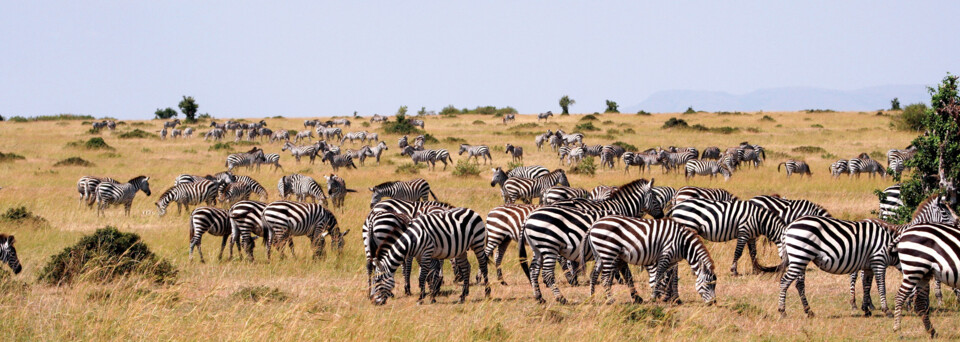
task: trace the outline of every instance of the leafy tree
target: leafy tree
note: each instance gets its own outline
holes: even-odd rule
[[[576,101],[568,96],[569,95],[565,95],[560,98],[559,103],[559,104],[562,109],[562,113],[560,114],[569,114],[569,107],[572,105],[576,104]]]
[[[358,111],[354,111],[353,113],[353,117],[356,118],[358,117]]]
[[[960,98],[957,87],[958,76],[948,74],[936,89],[930,88],[932,108],[926,110],[923,120],[926,132],[913,140],[912,145],[918,149],[914,158],[906,162],[906,166],[915,168],[909,180],[903,181],[901,195],[905,205],[897,211],[896,222],[904,222],[908,220],[918,204],[931,194],[940,193],[947,196],[955,208],[957,204],[957,193],[956,182],[960,175],[960,127]],[[897,181],[900,181],[900,175],[895,175]]]
[[[619,113],[618,108],[618,104],[615,102],[610,100],[606,100],[606,104],[607,108],[605,109],[605,113]]]
[[[396,114],[398,117],[402,116],[406,117],[405,116],[408,110],[408,107],[404,105],[405,106],[400,106]]]
[[[691,107],[693,106],[689,106],[688,109],[682,114],[693,114],[698,113]]]
[[[891,110],[898,111],[896,110],[901,110],[899,99],[895,97],[892,101],[891,99]]]
[[[459,114],[461,110],[457,109],[454,105],[449,105],[445,107],[440,111],[440,115],[448,115]]]
[[[425,107],[421,107],[421,108],[417,113],[418,116],[423,116],[427,114]]]
[[[158,119],[168,119],[177,117],[178,113],[173,109],[169,107],[168,107],[164,109],[160,109],[158,108],[155,112],[155,118]]]
[[[909,104],[903,109],[899,115],[895,116],[891,122],[891,124],[894,128],[907,131],[920,131],[925,128],[924,121],[927,115],[928,107],[923,103]]]
[[[196,114],[199,106],[198,105],[192,96],[183,96],[183,100],[178,103],[178,105],[181,111],[186,117],[185,122],[190,123],[196,122]]]

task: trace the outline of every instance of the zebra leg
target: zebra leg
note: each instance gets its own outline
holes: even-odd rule
[[[218,261],[221,261],[223,255],[224,249],[230,236],[229,234],[223,236],[220,251],[218,257]],[[232,259],[232,247],[231,245],[230,254],[230,259]]]
[[[374,266],[373,262],[369,259],[367,259],[366,266],[367,273],[368,277],[368,292],[370,296],[368,297],[373,298],[373,291],[372,293],[373,285],[373,280],[372,276],[373,274]]]
[[[432,267],[428,259],[421,258],[417,260],[420,267],[420,272],[418,278],[419,282],[420,294],[418,300],[418,304],[422,304],[423,300],[426,296],[425,286],[428,281],[432,281],[433,276],[431,273],[433,272]]]
[[[943,306],[943,298],[941,281],[939,280],[934,280],[934,294],[937,300],[938,307],[939,306]]]
[[[436,303],[436,297],[439,293],[442,282],[443,281],[442,272],[443,261],[439,260],[431,259],[431,263],[428,263],[430,270],[430,274],[428,277],[430,283],[431,289],[430,298],[431,296],[431,304]]]
[[[603,265],[604,260],[597,256],[595,261],[594,268],[589,277],[589,281],[590,293],[591,297],[595,295],[595,288],[598,281],[598,277],[602,271]]]
[[[785,303],[787,292],[790,286],[805,270],[806,265],[798,262],[794,263],[792,262],[787,266],[787,270],[781,278],[778,310],[780,313],[782,318],[786,318],[785,307]]]
[[[324,255],[325,240],[322,234],[316,232],[313,237],[312,242],[315,251],[313,258],[316,259],[323,257]]]
[[[615,273],[617,264],[615,260],[606,259],[601,262],[598,255],[596,263],[598,265],[603,264],[602,269],[600,270],[604,288],[605,292],[606,304],[613,304],[615,301],[612,294],[613,276]],[[597,268],[601,267],[600,265]]]
[[[621,267],[621,272],[624,277],[624,280],[630,291],[630,295],[632,299],[634,304],[642,304],[643,300],[639,295],[637,290],[635,284],[632,274],[629,269],[629,265],[623,261],[619,259],[619,263]]]
[[[809,318],[813,318],[815,315],[810,306],[805,294],[805,271],[797,278],[796,287],[799,295],[805,312]]]
[[[885,316],[892,317],[892,313],[888,309],[886,294],[885,273],[887,265],[884,263],[879,263],[874,266],[874,270],[873,272],[877,282],[878,292],[880,297],[881,309]],[[872,304],[871,307],[872,310]]]
[[[857,310],[858,309],[856,305],[856,283],[858,275],[859,272],[854,272],[850,274],[850,293],[851,297],[850,300],[850,304],[853,310]]]
[[[466,252],[464,255],[460,257],[454,259],[454,268],[459,270],[459,274],[466,275],[462,277],[463,286],[461,295],[459,299],[458,303],[462,304],[465,303],[466,298],[469,293],[470,282],[469,278],[470,268],[470,264],[466,256]]]
[[[932,325],[929,316],[929,299],[930,285],[929,283],[931,278],[929,275],[924,277],[916,287],[916,297],[914,305],[916,313],[920,316],[926,330],[932,338],[936,336],[936,332]]]
[[[743,249],[749,239],[745,232],[737,227],[742,232],[738,234],[737,243],[732,264],[730,270],[733,276],[739,276],[737,269],[737,264],[739,259],[742,255]],[[754,271],[756,271],[756,266],[754,266]],[[754,259],[754,263],[756,262]]]
[[[555,270],[556,269],[557,255],[547,254],[542,256],[542,264],[544,276],[544,284],[551,289],[558,303],[562,304],[566,304],[566,300],[560,291],[556,283]]]
[[[542,304],[546,301],[543,299],[539,284],[539,280],[540,274],[542,267],[542,257],[538,251],[534,248],[534,255],[531,259],[530,267],[529,280],[534,292],[534,299]]]
[[[473,248],[475,256],[478,262],[478,276],[482,275],[482,282],[484,289],[484,294],[485,298],[489,298],[491,294],[491,289],[489,283],[488,271],[489,255],[484,250],[483,244],[482,242]],[[470,271],[470,266],[465,255],[464,259],[467,264],[466,273],[468,276]],[[502,245],[504,246],[499,253],[502,257],[506,245]],[[467,277],[466,281],[469,281],[469,277]],[[479,280],[478,284],[482,283]]]
[[[403,266],[403,274],[405,282],[404,295],[412,295],[411,286],[411,281],[410,279],[412,271],[412,263],[414,258],[410,257],[404,259]],[[420,287],[423,293],[423,285],[425,281],[424,279],[419,279]]]
[[[905,275],[900,287],[899,287],[895,301],[894,314],[894,331],[899,331],[902,317],[902,312],[905,302],[910,299],[908,298],[918,290],[917,283],[922,281],[922,279],[918,279],[912,272],[911,275]]]
[[[860,309],[864,312],[864,316],[867,317],[873,316],[871,311],[874,307],[872,303],[872,299],[870,294],[871,286],[874,276],[874,272],[869,269],[861,271],[862,275],[863,297],[863,301]],[[880,291],[882,300],[883,293],[884,292]]]

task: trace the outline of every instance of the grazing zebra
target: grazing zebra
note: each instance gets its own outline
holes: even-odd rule
[[[223,129],[221,129],[217,128],[209,131],[204,135],[204,139],[205,141],[211,138],[215,141],[219,141],[223,139],[225,133]]]
[[[340,143],[343,144],[346,140],[350,140],[351,143],[354,143],[355,140],[359,140],[362,142],[366,140],[366,137],[367,133],[363,131],[358,131],[360,132],[351,132],[346,134],[340,139]]]
[[[290,136],[289,131],[283,130],[275,132],[270,136],[270,142],[274,142],[283,140],[289,142],[290,140]]]
[[[371,156],[376,158],[377,165],[380,165],[380,159],[383,152],[383,151],[388,150],[388,148],[385,142],[381,141],[377,144],[377,145],[367,150],[367,156]]]
[[[548,205],[556,202],[570,200],[580,198],[587,198],[591,195],[589,192],[581,188],[574,188],[567,186],[557,185],[559,186],[553,186],[546,190],[544,192],[541,197],[541,205]]]
[[[166,214],[166,209],[170,203],[176,203],[178,211],[176,215],[180,215],[183,208],[189,210],[189,206],[205,203],[209,206],[216,205],[219,192],[224,183],[219,181],[213,181],[202,179],[194,182],[177,184],[163,192],[155,204],[158,209],[158,216],[162,217]]]
[[[292,174],[281,178],[278,183],[278,189],[280,198],[285,199],[291,195],[295,195],[298,201],[304,201],[309,197],[313,199],[314,203],[321,202],[326,206],[327,198],[321,187],[314,179],[308,176],[300,174]]]
[[[644,201],[646,205],[645,211],[654,218],[662,218],[665,214],[665,210],[678,191],[672,187],[660,186],[653,186]]]
[[[381,116],[377,114],[375,114],[375,115],[371,117],[370,122],[378,122],[383,123],[381,122],[385,122],[389,119],[385,116]]]
[[[669,152],[667,150],[663,150],[658,153],[658,160],[662,167],[664,173],[670,170],[679,171],[681,165],[685,165],[690,160],[696,159],[695,153],[691,151]]]
[[[704,302],[712,305],[716,300],[715,288],[717,279],[712,258],[701,240],[694,232],[671,220],[651,220],[615,215],[611,215],[600,219],[593,223],[583,244],[579,260],[581,266],[587,260],[586,255],[591,254],[596,259],[595,266],[590,278],[590,287],[592,296],[598,276],[602,276],[608,302],[612,302],[612,283],[614,271],[629,264],[645,267],[650,275],[654,301],[663,295],[667,276],[672,268],[681,260],[687,260],[697,278],[694,286]],[[633,302],[642,304],[642,299],[637,293],[632,277],[625,277]]]
[[[201,240],[204,233],[208,233],[214,236],[222,236],[222,241],[218,260],[222,259],[224,248],[231,235],[232,231],[230,220],[227,211],[218,208],[210,207],[199,207],[193,210],[190,220],[190,233],[189,256],[192,261],[194,248],[197,248],[201,263],[205,263],[201,245]],[[231,246],[229,259],[233,259],[233,249]]]
[[[220,181],[224,183],[230,183],[235,182],[238,178],[230,172],[222,172],[215,175],[200,176],[196,175],[182,174],[178,176],[175,181],[174,185],[177,185],[187,183],[191,183],[199,181]]]
[[[466,152],[468,152],[467,162],[471,158],[475,158],[475,162],[479,163],[479,158],[483,157],[485,165],[489,159],[489,161],[492,164],[492,157],[488,147],[484,145],[474,145],[460,144],[459,151],[458,155],[462,155]]]
[[[734,153],[725,153],[720,157],[719,162],[724,165],[725,165],[731,170],[735,170],[739,168],[741,158],[743,150],[742,149]]]
[[[569,151],[569,153],[567,156],[568,164],[578,164],[584,157],[587,151],[582,147],[575,147]]]
[[[86,202],[89,208],[96,202],[96,196],[98,185],[102,182],[107,182],[116,184],[120,184],[115,180],[108,177],[84,176],[79,179],[77,183],[77,189],[80,194],[80,204]]]
[[[530,213],[541,206],[529,205],[508,204],[493,208],[487,215],[486,224],[486,230],[487,240],[485,250],[487,257],[492,256],[496,249],[495,263],[497,279],[503,285],[507,285],[503,277],[501,266],[505,252],[511,241],[518,241],[522,235],[523,224]],[[529,277],[529,268],[527,262],[526,249],[520,249],[519,254],[522,268],[526,276]]]
[[[299,142],[302,140],[308,139],[308,138],[312,140],[313,138],[313,131],[311,130],[305,130],[297,133],[294,138],[295,142]]]
[[[303,156],[310,157],[310,163],[313,164],[321,148],[319,143],[307,145],[293,145],[290,141],[286,141],[280,151],[285,151],[289,150],[292,156],[296,159],[298,164]]]
[[[320,257],[324,254],[325,236],[330,235],[332,240],[331,246],[341,252],[343,245],[343,238],[349,233],[349,229],[341,233],[336,219],[332,212],[315,203],[309,203],[285,201],[277,201],[269,204],[264,209],[262,223],[264,230],[270,230],[269,240],[266,244],[268,260],[271,255],[271,247],[276,246],[282,260],[284,258],[283,247],[295,236],[307,236],[315,250],[314,257]],[[291,255],[294,254],[291,244]]]
[[[284,169],[279,163],[280,155],[275,153],[271,153],[269,154],[264,154],[263,158],[260,162],[257,167],[259,169],[260,164],[264,164],[273,165],[273,171],[282,170]]]
[[[379,142],[379,134],[377,133],[367,133],[366,137],[366,141],[374,141]]]
[[[432,150],[425,150],[417,151],[411,146],[407,146],[403,148],[400,154],[403,155],[409,155],[413,163],[417,165],[422,162],[431,165],[431,169],[435,169],[436,159],[436,151]]]
[[[840,159],[830,165],[829,170],[833,178],[838,179],[843,174],[848,172],[848,161],[845,159]]]
[[[165,126],[160,132],[161,140],[165,140],[167,136],[168,132],[167,128]]]
[[[233,168],[240,166],[244,166],[251,169],[255,165],[259,165],[263,161],[264,157],[263,150],[257,147],[256,147],[245,153],[236,153],[228,155],[225,163],[228,171],[232,171]]]
[[[233,238],[231,240],[231,251],[235,242],[238,248],[246,251],[250,261],[254,261],[253,252],[254,243],[251,234],[263,237],[266,242],[268,238],[269,231],[263,230],[262,223],[262,214],[267,204],[263,202],[247,200],[242,200],[232,205],[229,212],[230,219]],[[242,260],[242,253],[240,257]]]
[[[356,190],[346,188],[345,181],[335,174],[331,174],[324,177],[327,183],[328,193],[334,207],[343,209],[342,208],[346,194],[352,192],[356,193]]]
[[[239,181],[223,185],[218,196],[217,201],[230,205],[242,200],[248,200],[251,194],[257,194],[261,201],[266,201],[269,197],[267,192],[261,184],[255,180],[247,176],[239,176]]]
[[[713,161],[695,160],[697,159],[687,161],[685,167],[685,177],[687,180],[696,175],[709,175],[711,179],[715,178],[718,173],[722,175],[728,181],[732,174],[731,170],[724,165],[719,163],[718,161]]]
[[[8,265],[15,274],[19,274],[22,270],[22,266],[17,255],[14,245],[15,241],[14,235],[0,234],[0,262]]]
[[[192,137],[194,130],[194,128],[190,127],[184,128],[183,135],[185,138]]]
[[[347,127],[349,127],[351,126],[351,122],[349,119],[343,118],[339,118],[341,119],[336,119],[332,120],[332,125],[343,125]]]
[[[508,122],[515,121],[515,114],[505,114],[502,120],[504,124],[507,124]]]
[[[916,294],[914,307],[924,325],[925,329],[932,337],[936,337],[936,331],[933,327],[929,315],[929,281],[934,279],[956,288],[960,286],[959,270],[960,260],[960,229],[956,225],[938,224],[919,224],[912,227],[894,240],[891,253],[899,259],[899,265],[903,275],[903,280],[897,292],[894,313],[894,330],[898,331],[901,326],[903,304],[912,294]]]
[[[583,139],[584,135],[581,133],[567,134],[560,130],[554,133],[560,140],[561,143],[567,145],[572,144],[576,144],[583,145]]]
[[[241,140],[245,133],[243,129],[240,129],[235,132],[235,142],[239,142]]]
[[[603,147],[605,146],[601,145],[587,145],[581,144],[582,149],[583,148],[585,157],[586,156],[599,156]]]
[[[271,139],[274,134],[274,133],[271,129],[264,127],[263,127],[257,130],[257,134],[260,138],[260,142],[261,141],[265,138]]]
[[[311,127],[315,127],[318,125],[319,121],[320,120],[305,120],[303,126],[304,124],[304,128]]]
[[[149,188],[149,177],[143,176],[137,176],[127,182],[122,184],[111,182],[100,182],[97,187],[96,198],[98,206],[98,216],[102,215],[108,206],[123,204],[124,206],[125,215],[129,216],[133,200],[137,191],[143,191],[148,197],[152,194]]]
[[[371,209],[376,204],[384,197],[389,197],[395,199],[400,199],[410,201],[427,201],[428,195],[433,197],[434,201],[438,201],[437,197],[432,191],[428,182],[420,177],[409,181],[392,181],[379,184],[368,189],[372,192],[371,205]]]
[[[763,162],[765,153],[762,149],[745,148],[740,150],[744,153],[740,159],[741,162],[752,162],[754,167],[755,168],[759,167]]]
[[[174,128],[181,123],[179,119],[175,119],[171,121],[164,122],[164,128]]]
[[[785,226],[784,222],[775,213],[747,201],[715,201],[707,199],[689,199],[670,209],[670,215],[673,220],[695,230],[700,236],[709,241],[716,242],[725,242],[733,240],[737,240],[733,261],[730,271],[734,276],[738,276],[737,262],[742,255],[744,246],[748,247],[754,273],[774,271],[776,267],[765,267],[760,265],[757,257],[756,238],[762,235],[771,241],[780,244]]]
[[[897,216],[896,210],[904,205],[904,204],[901,198],[901,184],[896,184],[883,189],[883,197],[880,201],[879,206],[879,218],[888,221]]]
[[[94,131],[98,131],[108,126],[106,121],[102,121],[100,122],[93,122],[92,124],[92,128]]]
[[[618,159],[626,153],[625,149],[620,146],[616,145],[604,145],[600,152],[601,165],[608,165],[612,169],[614,168],[614,164],[618,161]]]
[[[888,167],[894,174],[898,174],[904,171],[906,167],[905,162],[911,159],[916,155],[917,151],[916,147],[911,146],[904,150],[892,149],[887,152]]]
[[[811,216],[832,217],[827,210],[817,204],[807,200],[791,200],[782,198],[777,195],[760,195],[752,198],[748,201],[774,213],[786,224],[789,224],[803,216]]]
[[[805,175],[812,178],[812,173],[808,164],[804,161],[791,160],[784,161],[778,164],[778,172],[780,171],[780,167],[783,165],[786,172],[787,177],[789,177],[795,173],[799,174],[801,178]]]
[[[316,129],[318,136],[322,136],[324,140],[329,141],[335,139],[342,139],[343,135],[342,129],[338,127],[319,127]]]
[[[591,225],[600,218],[612,214],[636,217],[643,215],[644,199],[654,182],[643,179],[639,179],[622,186],[614,196],[604,201],[578,200],[560,202],[537,209],[529,215],[523,225],[523,236],[520,240],[520,249],[524,249],[524,244],[528,244],[533,252],[532,262],[529,279],[534,292],[534,298],[540,302],[544,302],[539,285],[540,272],[544,272],[544,281],[546,286],[551,288],[558,302],[562,303],[566,302],[555,282],[555,266],[560,256],[569,260],[589,261],[580,257],[581,243]],[[574,276],[581,265],[573,265]],[[625,268],[625,278],[630,270]]]
[[[425,120],[413,119],[409,119],[409,123],[413,126],[416,126],[422,128],[420,129],[424,129],[425,122],[423,121]]]
[[[425,284],[429,281],[431,289],[431,303],[435,303],[441,284],[441,267],[444,259],[454,259],[454,266],[460,274],[470,274],[470,264],[467,258],[468,251],[472,250],[477,259],[482,283],[485,288],[485,296],[490,297],[490,288],[487,276],[487,256],[484,252],[484,244],[486,237],[482,217],[472,210],[465,208],[455,208],[447,211],[420,216],[409,223],[409,227],[389,249],[383,252],[383,258],[377,267],[374,279],[374,304],[379,305],[385,304],[388,297],[392,296],[392,290],[395,285],[394,273],[406,259],[416,258],[420,266],[420,303],[426,297]],[[468,294],[470,283],[469,277],[463,277],[463,289],[458,302],[464,303]]]
[[[507,177],[520,177],[533,179],[545,176],[550,172],[547,168],[537,165],[530,166],[523,166],[517,167],[507,171]]]
[[[366,266],[368,278],[368,289],[371,299],[374,295],[373,288],[373,271],[385,253],[403,235],[413,217],[402,213],[390,212],[379,212],[371,211],[366,218],[362,227],[362,237],[366,259]],[[412,266],[412,258],[407,258],[403,264],[403,274],[405,281],[404,293],[408,295],[412,294],[411,290],[410,277]]]
[[[676,194],[672,200],[672,205],[675,206],[686,200],[696,198],[701,198],[710,199],[716,201],[734,201],[739,199],[727,191],[723,189],[704,188],[692,186],[684,186],[677,190]]]
[[[182,132],[181,130],[177,129],[172,129],[171,132],[171,138],[176,138],[180,136],[181,136]]]
[[[257,129],[254,129],[252,128],[247,131],[246,136],[248,141],[252,141],[259,136],[259,133]]]
[[[867,173],[872,179],[877,173],[883,178],[885,178],[886,172],[884,168],[875,160],[867,158],[857,158],[848,160],[848,171],[851,178],[855,175],[859,178],[861,173]]]
[[[332,151],[326,151],[323,156],[321,161],[324,162],[329,161],[334,171],[338,171],[340,167],[344,167],[356,169],[357,168],[353,161],[352,156],[348,155],[340,155],[336,154]]]
[[[625,168],[625,173],[629,173],[630,166],[637,166],[640,170],[640,172],[646,172],[646,169],[650,168],[650,166],[660,164],[658,156],[655,154],[644,153],[638,152],[626,152],[621,156],[624,162]]]
[[[710,146],[712,147],[707,147],[703,152],[700,158],[702,159],[706,159],[719,160],[722,154],[720,149],[719,148],[715,146]]]
[[[557,169],[540,178],[532,179],[516,177],[510,178],[505,181],[503,185],[503,199],[505,204],[512,204],[518,199],[530,204],[533,198],[541,198],[544,192],[551,187],[558,184],[566,186],[570,185],[563,169]]]
[[[522,147],[513,145],[508,143],[505,148],[505,154],[511,154],[513,162],[518,162],[522,163],[523,159],[523,151]]]
[[[541,120],[547,120],[554,115],[553,114],[551,111],[549,111],[545,113],[539,113],[538,116],[538,122]]]
[[[369,146],[365,145],[358,150],[351,149],[347,149],[344,154],[349,156],[352,158],[360,161],[362,167],[366,158],[368,154]]]

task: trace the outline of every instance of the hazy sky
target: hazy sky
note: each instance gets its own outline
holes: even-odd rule
[[[393,113],[399,105],[437,110],[444,106],[510,105],[525,113],[558,110],[557,99],[567,93],[577,101],[574,112],[602,111],[605,98],[617,101],[624,107],[636,104],[656,91],[674,89],[714,90],[741,93],[768,87],[801,86],[847,89],[894,84],[934,84],[949,71],[960,74],[959,1],[800,1],[662,1],[658,4],[642,4],[637,1],[373,1],[181,1],[5,1],[0,6],[0,115],[41,115],[65,112],[147,119],[157,107],[175,107],[182,94],[195,96],[202,111],[219,117],[280,115],[299,116]]]

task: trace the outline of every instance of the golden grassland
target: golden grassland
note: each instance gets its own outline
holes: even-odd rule
[[[600,298],[590,299],[587,287],[560,286],[572,304],[558,305],[547,290],[548,304],[537,305],[518,265],[514,243],[503,265],[509,286],[494,284],[491,300],[483,299],[482,290],[474,286],[466,304],[455,304],[459,288],[446,283],[437,304],[421,305],[401,292],[384,306],[376,307],[368,301],[360,229],[369,207],[369,187],[382,181],[413,178],[393,171],[409,159],[398,155],[395,135],[380,134],[390,147],[379,167],[371,161],[357,169],[338,172],[357,193],[348,196],[345,209],[336,213],[343,229],[351,229],[344,252],[317,261],[307,257],[306,240],[297,237],[297,257],[267,262],[259,245],[254,263],[216,260],[218,238],[205,237],[207,264],[188,259],[188,214],[156,216],[155,199],[181,173],[204,174],[222,171],[227,151],[211,151],[201,136],[187,139],[118,139],[120,133],[137,128],[156,133],[162,125],[160,121],[128,121],[114,132],[91,133],[78,120],[19,123],[0,122],[0,152],[14,152],[27,158],[0,164],[0,211],[21,205],[49,221],[49,225],[0,223],[0,232],[15,234],[24,271],[0,289],[0,335],[19,340],[151,340],[380,339],[429,340],[672,339],[892,339],[901,335],[913,338],[926,336],[916,316],[906,316],[902,333],[892,332],[893,320],[879,315],[869,318],[850,308],[847,275],[830,275],[811,267],[806,289],[817,317],[805,318],[795,291],[791,288],[785,320],[777,314],[778,279],[771,275],[730,276],[728,270],[735,243],[708,244],[717,265],[719,305],[705,307],[693,289],[688,266],[681,266],[681,305],[630,304],[626,288],[614,285],[617,304],[606,306]],[[621,168],[600,171],[594,176],[570,175],[571,185],[588,188],[601,184],[620,185],[638,177],[654,178],[657,185],[725,187],[742,198],[773,193],[816,201],[837,217],[852,219],[870,218],[878,203],[873,191],[891,185],[891,178],[831,179],[827,167],[835,159],[905,147],[916,134],[890,130],[890,117],[866,113],[765,112],[736,115],[702,114],[649,116],[605,114],[592,123],[602,131],[586,133],[588,144],[623,141],[643,149],[656,146],[730,147],[746,141],[766,147],[768,162],[759,169],[745,168],[728,181],[697,178],[686,182],[682,176],[659,171],[625,174]],[[76,242],[78,238],[108,224],[141,235],[150,248],[179,267],[179,278],[175,285],[156,285],[134,278],[107,284],[82,283],[58,288],[36,283],[37,274],[49,256]],[[559,160],[549,149],[537,152],[533,134],[560,127],[569,133],[583,116],[558,116],[533,128],[509,129],[519,124],[536,123],[536,116],[522,115],[508,127],[492,116],[462,115],[453,118],[427,117],[426,130],[441,141],[427,146],[456,150],[456,144],[443,139],[456,136],[470,143],[497,146],[510,142],[526,149],[525,164],[557,168]],[[125,217],[119,207],[109,210],[105,218],[79,205],[75,182],[83,175],[110,176],[122,181],[140,175],[149,175],[153,197],[137,195],[131,216]],[[421,170],[419,176],[428,180],[440,200],[485,213],[501,202],[498,189],[490,188],[490,166],[484,166],[480,177],[454,177],[449,169]],[[286,172],[304,172],[319,180],[332,170],[326,164],[297,163],[276,144],[263,143],[266,152],[279,152]],[[956,299],[947,293],[946,304],[932,315],[943,337],[958,338]],[[681,117],[692,125],[740,127],[739,133],[723,134],[660,128],[669,117]],[[811,180],[777,173],[776,164],[789,158],[805,159],[815,172]],[[282,172],[238,170],[259,180],[276,199],[275,185]],[[257,285],[279,290],[282,295],[254,301],[236,294]],[[88,150],[66,144],[100,135],[115,150]],[[302,119],[265,119],[271,129],[302,129]],[[52,167],[57,161],[76,156],[92,162],[93,166]],[[890,307],[901,277],[892,267],[887,276]],[[778,262],[774,245],[761,244],[763,264]],[[496,147],[493,166],[505,166],[510,158]],[[803,153],[792,150],[802,145],[822,147],[826,152]],[[377,123],[366,129],[355,119],[352,130],[380,131]],[[640,295],[648,299],[650,291],[641,280]],[[635,270],[639,279],[645,279],[645,272]],[[240,144],[235,151],[251,148]],[[750,267],[741,261],[741,271]]]

